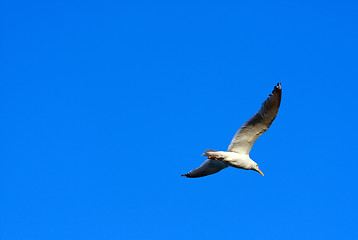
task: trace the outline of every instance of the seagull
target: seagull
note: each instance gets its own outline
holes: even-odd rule
[[[242,125],[233,138],[229,146],[227,151],[217,151],[209,149],[205,151],[202,155],[207,157],[207,160],[203,162],[199,168],[192,170],[186,174],[180,175],[189,178],[196,178],[205,176],[216,173],[229,166],[241,169],[258,171],[263,177],[264,175],[257,165],[249,156],[250,150],[255,142],[270,126],[276,117],[278,112],[281,100],[282,91],[280,82],[274,88],[274,89],[267,99],[262,104],[260,110]]]

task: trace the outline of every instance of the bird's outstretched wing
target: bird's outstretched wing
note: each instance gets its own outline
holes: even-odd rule
[[[276,116],[280,105],[282,92],[280,83],[275,86],[273,91],[262,105],[260,110],[245,123],[244,123],[236,133],[229,146],[228,151],[233,152],[245,154],[249,154],[252,147],[256,140],[269,128]]]
[[[218,172],[227,167],[228,167],[226,164],[221,161],[217,160],[207,159],[207,160],[203,162],[199,168],[192,170],[189,173],[181,175],[190,178],[194,178],[206,176]]]

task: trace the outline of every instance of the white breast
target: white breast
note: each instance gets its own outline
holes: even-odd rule
[[[248,154],[243,154],[232,152],[223,152],[221,153],[224,159],[222,161],[227,164],[233,167],[245,169],[251,169],[255,164],[256,163],[252,160],[251,159]]]

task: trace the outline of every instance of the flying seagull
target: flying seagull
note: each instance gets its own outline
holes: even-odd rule
[[[262,175],[264,175],[259,168],[257,163],[252,160],[249,156],[250,150],[257,139],[270,127],[276,116],[280,105],[282,92],[280,83],[279,82],[267,99],[263,103],[260,110],[241,126],[239,130],[237,131],[230,144],[227,151],[218,151],[207,149],[202,156],[207,156],[207,160],[198,168],[191,171],[186,174],[181,175],[190,178],[194,178],[201,177],[216,173],[229,166],[247,170],[253,170],[258,172]]]

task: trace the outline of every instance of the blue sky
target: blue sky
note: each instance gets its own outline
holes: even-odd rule
[[[0,164],[0,238],[5,240],[130,239],[357,239],[357,168],[356,143],[358,68],[357,1],[86,1],[1,1],[1,10]],[[217,174],[197,179],[187,179],[179,176],[200,165],[206,159],[200,156],[207,148],[225,150],[239,126],[257,111],[277,82],[282,82],[283,96],[280,110],[274,124],[255,144],[250,155],[259,165],[265,177],[256,172],[229,168]]]

